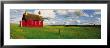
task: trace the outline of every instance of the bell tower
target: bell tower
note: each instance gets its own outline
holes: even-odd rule
[[[41,12],[39,10],[38,14],[41,15]]]

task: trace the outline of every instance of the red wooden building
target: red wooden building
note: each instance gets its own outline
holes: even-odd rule
[[[23,13],[22,21],[20,21],[20,26],[23,27],[43,27],[43,20],[41,16],[39,15],[41,14],[39,10],[38,15],[32,14],[30,14],[25,11],[24,15]]]

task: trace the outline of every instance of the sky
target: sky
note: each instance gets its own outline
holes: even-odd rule
[[[99,9],[10,9],[10,23],[15,23],[19,24],[20,21],[22,21],[22,17],[24,12],[27,11],[29,13],[34,14],[38,14],[38,11],[42,12],[41,13],[40,17],[41,15],[44,19],[44,24],[47,25],[95,25],[93,24],[97,25],[101,25],[101,10]]]

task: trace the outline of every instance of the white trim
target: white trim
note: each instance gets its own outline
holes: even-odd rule
[[[4,4],[4,45],[107,45],[107,4]],[[10,24],[10,20],[9,22],[10,18],[10,12],[9,14],[10,10],[11,9],[101,9],[101,39],[10,39],[10,25],[9,27]]]

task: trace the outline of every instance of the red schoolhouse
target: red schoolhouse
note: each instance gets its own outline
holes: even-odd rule
[[[39,10],[38,15],[32,14],[30,14],[25,11],[24,15],[23,13],[22,21],[20,21],[20,26],[23,27],[43,27],[43,20],[41,16],[39,15],[41,14]]]

